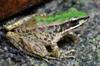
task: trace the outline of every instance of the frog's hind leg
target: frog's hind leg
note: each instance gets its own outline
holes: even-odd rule
[[[25,25],[25,23],[33,27],[33,26],[37,24],[34,23],[36,23],[34,18],[30,15],[29,16],[21,18],[22,19],[16,20],[17,21],[13,23],[6,25],[8,24],[4,25],[5,30],[6,29],[7,30],[11,30],[20,26],[23,24]]]
[[[24,23],[20,20],[18,21],[15,22],[15,23],[8,25],[4,25],[4,28],[8,30],[11,30],[23,24]]]

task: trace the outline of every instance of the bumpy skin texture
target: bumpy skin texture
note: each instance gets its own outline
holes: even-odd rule
[[[0,0],[0,20],[4,19],[15,14],[16,13],[17,13],[27,8],[31,5],[34,5],[32,6],[36,5],[41,4],[39,3],[50,1],[48,0]]]
[[[25,24],[25,23],[14,29],[12,30],[14,31],[8,31],[6,36],[15,47],[23,51],[27,54],[31,55],[35,54],[41,56],[39,57],[43,57],[47,56],[52,57],[52,56],[58,58],[62,58],[67,57],[66,54],[70,52],[69,51],[67,52],[62,51],[57,44],[57,42],[63,38],[64,36],[69,37],[70,37],[70,40],[77,41],[77,40],[76,36],[72,33],[70,33],[71,31],[69,30],[72,30],[80,26],[86,22],[88,18],[89,17],[81,17],[83,18],[78,18],[73,20],[67,21],[64,22],[64,23],[52,25],[38,26],[35,28],[34,27],[30,23],[33,22],[31,20],[31,22],[28,22]],[[34,22],[33,24],[34,25]]]

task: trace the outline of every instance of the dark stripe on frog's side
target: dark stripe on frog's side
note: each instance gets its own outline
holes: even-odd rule
[[[57,25],[53,25],[40,27],[37,29],[42,32],[51,32],[58,33],[70,28],[75,26],[79,24],[81,20],[86,20],[90,17],[88,16],[84,17],[78,18],[77,19],[68,21],[65,22]]]

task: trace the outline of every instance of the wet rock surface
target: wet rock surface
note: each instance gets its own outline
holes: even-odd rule
[[[80,35],[80,40],[79,45],[78,43],[75,47],[67,46],[63,47],[67,49],[74,48],[75,48],[76,52],[75,54],[76,58],[75,59],[71,58],[67,59],[63,59],[62,61],[52,60],[50,60],[51,64],[49,64],[42,60],[40,60],[36,58],[29,56],[26,55],[26,54],[12,46],[9,42],[10,41],[6,40],[5,35],[1,30],[0,33],[0,66],[100,66],[100,8],[99,3],[100,1],[98,0],[90,0],[84,1],[86,0],[81,0],[78,2],[75,0],[70,0],[68,1],[64,0],[65,1],[67,2],[63,2],[63,0],[58,0],[53,0],[53,1],[47,4],[39,9],[38,10],[38,11],[42,11],[46,12],[50,15],[55,14],[53,13],[57,12],[68,9],[68,8],[73,6],[74,7],[78,9],[84,10],[85,11],[89,14],[90,18],[88,22],[81,28],[78,28],[80,29],[76,31],[82,30],[81,31],[79,35]]]

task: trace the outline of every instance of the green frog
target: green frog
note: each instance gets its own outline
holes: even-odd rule
[[[62,38],[66,36],[66,37],[70,37],[69,41],[70,40],[74,41],[72,42],[77,42],[78,40],[76,39],[78,39],[75,33],[72,32],[72,30],[73,30],[78,27],[79,27],[85,23],[85,21],[86,23],[89,17],[87,16],[84,17],[76,18],[74,19],[66,20],[60,23],[51,24],[47,25],[38,25],[36,24],[36,20],[34,19],[33,18],[28,21],[24,22],[19,22],[19,21],[11,25],[9,25],[5,27],[8,31],[6,35],[6,36],[8,39],[12,44],[14,46],[18,49],[24,52],[29,55],[34,56],[34,55],[38,56],[42,58],[47,58],[45,57],[52,58],[65,58],[69,57],[68,58],[72,56],[67,56],[67,54],[74,52],[76,51],[73,49],[69,51],[66,51],[66,52],[61,49],[60,48],[57,43],[61,40],[62,40]]]

